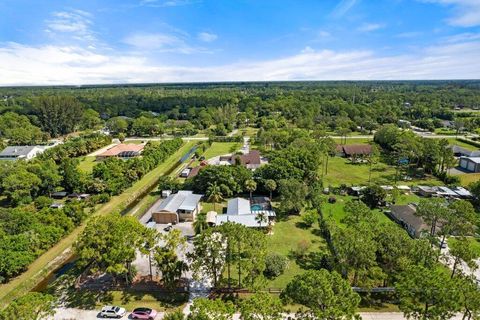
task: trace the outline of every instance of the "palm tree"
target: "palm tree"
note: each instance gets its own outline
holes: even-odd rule
[[[221,202],[223,199],[223,194],[220,188],[216,182],[213,183],[208,186],[206,193],[209,201],[214,203],[214,211],[216,211],[216,203]]]
[[[257,187],[257,183],[254,180],[250,179],[245,181],[245,187],[248,192],[249,190],[250,196],[250,202],[252,202],[252,195],[253,191],[255,191]]]
[[[208,223],[207,222],[207,214],[202,212],[197,215],[193,224],[194,230],[196,234],[199,234],[209,227]]]
[[[277,186],[277,184],[274,179],[269,179],[265,181],[265,188],[269,191],[270,195],[270,201],[272,201],[272,192],[276,190]]]
[[[263,212],[259,212],[255,218],[256,221],[259,225],[260,228],[262,223],[266,223],[268,220],[265,212],[261,211]]]

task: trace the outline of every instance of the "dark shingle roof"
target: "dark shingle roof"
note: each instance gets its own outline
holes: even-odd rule
[[[372,146],[368,144],[354,144],[350,145],[343,145],[337,146],[337,151],[343,151],[344,154],[348,156],[349,155],[368,155],[372,153]]]

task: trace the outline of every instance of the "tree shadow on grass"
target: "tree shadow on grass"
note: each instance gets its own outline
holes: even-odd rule
[[[309,270],[312,269],[316,270],[323,269],[332,270],[332,262],[330,256],[324,252],[317,251],[315,252],[311,252],[305,255],[296,257],[296,262],[299,267],[305,270]]]
[[[298,222],[297,223],[296,221],[295,226],[300,229],[306,230],[312,227],[310,226],[305,223],[301,221]]]
[[[167,308],[173,308],[178,307],[182,305],[188,301],[188,293],[170,292],[141,291],[131,290],[122,290],[121,300],[123,304],[127,304],[133,301],[139,301],[143,300],[146,295],[153,297],[162,307]]]
[[[113,296],[111,292],[105,291],[101,291],[82,289],[78,289],[72,288],[68,293],[64,300],[65,306],[71,308],[77,308],[89,310],[96,308],[98,302],[108,304],[113,301]]]

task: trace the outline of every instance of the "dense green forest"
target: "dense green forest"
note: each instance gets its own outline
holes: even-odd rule
[[[480,81],[416,81],[412,82],[297,82],[188,84],[58,87],[24,87],[0,88],[0,112],[3,116],[1,124],[26,122],[20,115],[27,116],[32,125],[53,137],[77,130],[98,128],[105,124],[111,131],[143,136],[174,132],[173,128],[180,129],[181,134],[191,134],[216,124],[215,134],[222,135],[234,127],[247,124],[260,126],[264,128],[284,126],[290,124],[303,128],[322,127],[329,131],[368,131],[387,123],[395,123],[400,119],[412,120],[419,126],[431,130],[442,125],[438,120],[453,120],[461,118],[462,125],[471,130],[477,128],[479,123],[473,112],[454,113],[454,108],[480,108]],[[17,129],[4,129],[0,123],[0,135],[13,141],[26,142],[42,138],[41,134],[32,128],[30,134],[23,139],[19,139]]]

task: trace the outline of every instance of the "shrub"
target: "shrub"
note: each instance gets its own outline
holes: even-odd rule
[[[309,210],[302,214],[302,220],[305,225],[309,227],[310,227],[319,219],[319,215],[317,211],[318,210],[312,209],[314,210]]]
[[[285,270],[287,266],[288,262],[287,258],[281,255],[277,254],[274,253],[267,256],[265,261],[266,267],[264,273],[265,276],[271,279],[272,279],[281,275]]]
[[[184,320],[185,318],[183,312],[179,310],[177,310],[177,311],[169,313],[166,314],[163,319],[166,320]]]
[[[302,257],[305,256],[311,245],[310,241],[303,239],[297,243],[297,247],[295,251],[295,255],[298,257]]]

